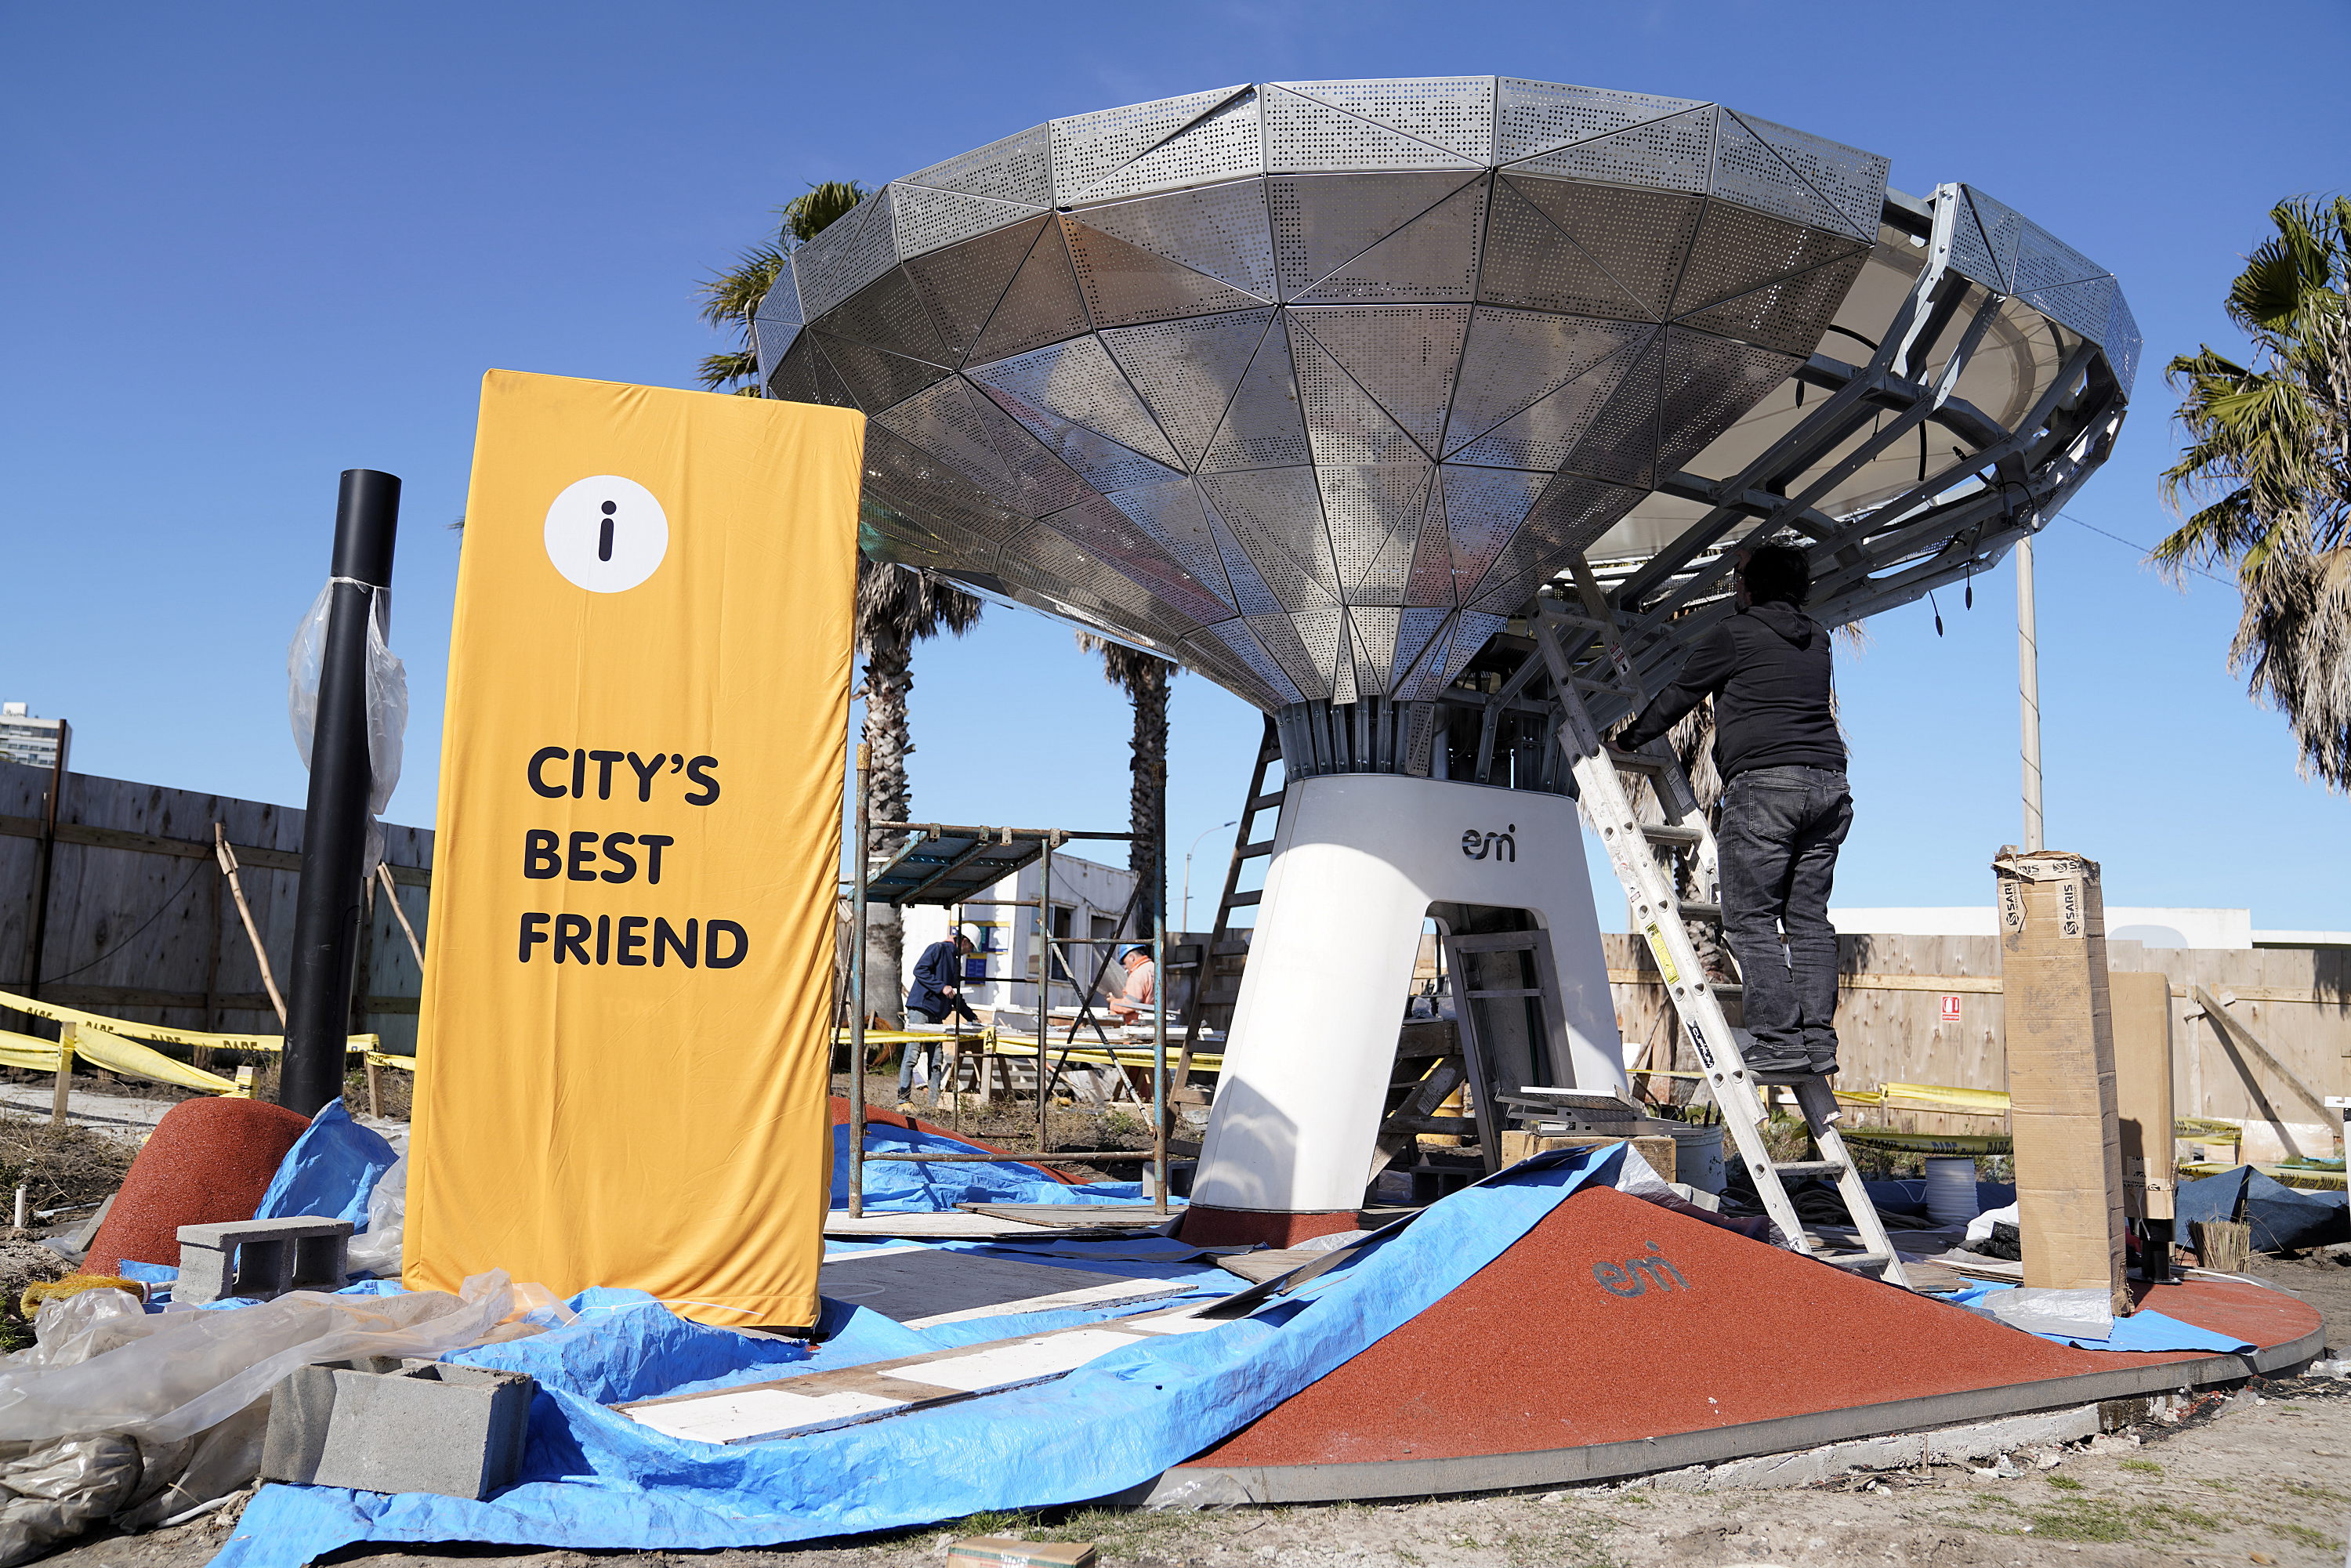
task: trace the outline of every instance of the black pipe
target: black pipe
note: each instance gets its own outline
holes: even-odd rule
[[[342,1095],[349,1003],[353,981],[371,783],[366,676],[371,586],[390,588],[401,480],[378,471],[350,470],[341,475],[331,572],[330,605],[320,667],[287,1003],[287,1033],[277,1102],[308,1116]]]

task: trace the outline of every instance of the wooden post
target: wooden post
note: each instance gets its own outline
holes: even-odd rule
[[[376,1053],[371,1050],[364,1055],[366,1087],[369,1114],[373,1118],[381,1118],[382,1114],[381,1104],[381,1069],[375,1059]]]
[[[75,1059],[78,1024],[66,1021],[60,1027],[58,1045],[58,1061],[53,1086],[52,1127],[67,1125],[70,1079]]]
[[[223,825],[216,821],[214,827],[216,858],[226,877],[244,927],[254,953],[264,987],[282,1030],[286,1025],[287,1007],[275,981],[268,957],[241,885],[238,863],[232,846],[226,841]]]
[[[424,958],[420,940],[400,904],[396,886],[388,862],[380,862],[377,869],[392,910],[401,927],[422,973]]]

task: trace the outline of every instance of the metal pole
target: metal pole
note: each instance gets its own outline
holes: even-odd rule
[[[2032,852],[2044,848],[2035,591],[2032,544],[2030,536],[2020,539],[2015,549],[2019,649],[2018,659],[2021,719],[2022,780],[2024,825],[2023,848]]]
[[[1193,859],[1198,844],[1209,834],[1222,828],[1237,826],[1238,820],[1212,827],[1196,837],[1194,843],[1186,852],[1181,904],[1181,930],[1189,931],[1193,929],[1189,921],[1189,880]]]
[[[850,1140],[848,1213],[852,1218],[862,1217],[863,1149],[865,1131],[864,1078],[865,1074],[866,963],[870,814],[869,793],[870,744],[862,742],[857,746],[855,774],[855,820],[852,874],[852,925],[851,959],[852,1011],[849,1067]]]
[[[319,678],[288,989],[288,1012],[278,1103],[309,1115],[341,1095],[371,789],[367,682],[369,623],[376,591],[390,588],[401,480],[375,471],[352,469],[342,474],[331,570],[330,608]]]
[[[1165,1214],[1168,1211],[1168,1182],[1166,1120],[1165,924],[1160,904],[1164,903],[1165,841],[1163,830],[1154,868],[1154,884],[1151,911],[1154,973],[1153,1021],[1154,1030],[1153,1118],[1155,1190],[1155,1213]]]
[[[62,787],[68,774],[71,724],[60,719],[50,784],[44,800],[28,961],[25,983],[25,995],[37,998],[44,963],[49,898]]]
[[[1047,1041],[1054,957],[1051,930],[1051,869],[1054,838],[1050,832],[1042,839],[1040,863],[1040,893],[1038,908],[1041,971],[1037,1004],[1036,1069],[1038,1149],[1050,1151],[1047,1122],[1048,1093],[1045,1050]]]

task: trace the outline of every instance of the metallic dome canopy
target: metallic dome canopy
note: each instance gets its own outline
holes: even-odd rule
[[[2049,409],[2094,380],[2109,441],[2137,358],[2137,336],[2112,277],[1997,202],[1954,185],[1926,204],[1887,191],[1886,159],[1709,103],[1499,77],[1249,84],[1050,121],[892,183],[797,252],[755,319],[760,370],[771,394],[867,413],[867,549],[1157,650],[1270,711],[1303,701],[1428,700],[1578,551],[1649,595],[1705,596],[1728,529],[1757,521],[1841,545],[1866,570],[1917,559],[1928,586],[2006,548],[2027,512],[2071,491],[2105,451],[2071,429],[2052,447]],[[1957,551],[1959,530],[1917,526],[2000,485],[2000,521]],[[2043,444],[2022,477],[1999,465],[2034,435]],[[1886,513],[1884,550],[1851,520]],[[1848,403],[1823,450],[1821,416]]]

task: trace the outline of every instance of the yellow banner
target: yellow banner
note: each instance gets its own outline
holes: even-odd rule
[[[423,997],[404,1282],[445,1291],[492,1267],[568,1293],[590,1286],[640,1287],[690,1318],[730,1326],[812,1324],[830,1158],[827,1048],[863,422],[853,411],[495,371],[486,378],[453,627],[428,958]]]

